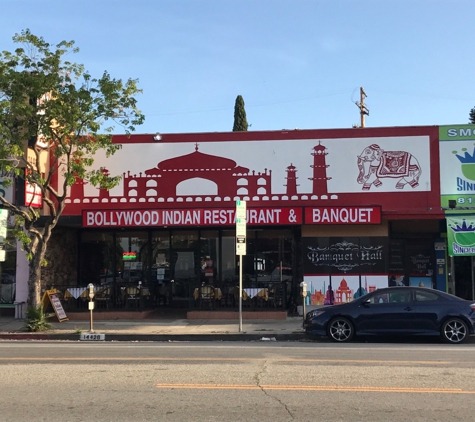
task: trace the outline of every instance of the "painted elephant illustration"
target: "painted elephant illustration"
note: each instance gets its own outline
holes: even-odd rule
[[[376,188],[382,185],[381,178],[388,178],[399,179],[396,184],[396,189],[403,189],[406,184],[414,188],[418,186],[420,176],[422,171],[418,161],[414,156],[405,151],[384,151],[377,143],[366,147],[358,157],[357,163],[359,170],[359,174],[357,178],[357,182],[363,185],[362,190],[369,190],[373,184]]]

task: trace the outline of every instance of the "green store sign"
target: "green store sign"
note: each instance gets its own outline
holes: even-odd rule
[[[475,209],[475,125],[451,125],[449,126],[439,126],[440,179],[441,199],[441,206],[451,214],[456,211],[448,209],[451,202],[461,209]]]
[[[475,256],[475,216],[463,216],[458,217],[446,216],[447,224],[447,229],[448,251],[449,256]]]

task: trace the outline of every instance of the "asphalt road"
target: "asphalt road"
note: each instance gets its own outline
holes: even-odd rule
[[[472,421],[475,398],[475,345],[471,343],[457,346],[443,345],[436,342],[405,343],[378,341],[353,343],[342,345],[325,342],[256,342],[128,343],[92,342],[5,342],[0,342],[0,421],[9,421],[293,421]]]

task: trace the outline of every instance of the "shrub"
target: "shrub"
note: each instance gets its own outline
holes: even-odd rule
[[[26,322],[25,327],[27,331],[31,332],[46,331],[52,328],[52,325],[48,322],[48,318],[52,317],[55,314],[51,313],[45,314],[43,309],[43,305],[36,307],[29,307],[26,312]]]

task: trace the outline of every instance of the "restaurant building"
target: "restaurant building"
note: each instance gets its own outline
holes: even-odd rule
[[[440,203],[438,126],[210,133],[115,135],[112,141],[123,146],[111,159],[97,154],[95,165],[112,175],[123,175],[120,184],[110,191],[95,188],[79,180],[71,189],[66,208],[48,253],[49,266],[43,270],[44,283],[58,287],[112,286],[114,291],[127,284],[140,284],[150,289],[153,306],[197,307],[196,292],[202,285],[211,285],[221,289],[225,306],[236,306],[228,294],[239,283],[239,260],[236,254],[235,219],[236,200],[247,201],[247,252],[243,259],[243,284],[253,296],[262,289],[280,292],[280,298],[273,298],[272,306],[290,309],[300,303],[300,282],[307,283],[307,304],[341,303],[380,287],[400,284],[421,285],[447,290],[445,243],[441,238],[444,215]]]

